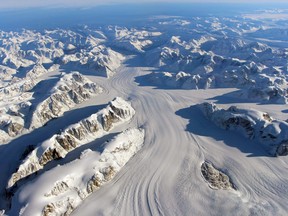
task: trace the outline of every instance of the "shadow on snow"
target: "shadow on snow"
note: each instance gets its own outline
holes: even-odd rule
[[[22,135],[8,143],[4,145],[0,145],[0,157],[5,159],[1,161],[0,166],[1,173],[0,180],[0,192],[5,198],[5,189],[8,181],[11,176],[17,169],[22,161],[21,158],[26,148],[30,145],[36,145],[48,139],[54,135],[54,134],[58,134],[69,125],[79,122],[83,119],[88,117],[99,110],[105,107],[108,104],[102,104],[100,105],[85,107],[65,112],[64,115],[56,119],[50,120],[45,126],[38,128],[27,134]],[[92,150],[96,150],[101,152],[102,147],[98,146],[111,137],[107,135],[100,139],[83,146],[76,150],[71,152],[67,155],[67,159],[59,160],[60,164],[72,161],[74,159],[78,158],[80,154],[84,149],[89,148]],[[51,162],[51,164],[46,164],[50,169],[56,166],[56,163]],[[8,202],[8,197],[5,201]],[[24,179],[23,182],[27,182]],[[9,156],[7,159],[7,154]],[[28,178],[30,180],[32,179]]]
[[[186,131],[197,135],[214,138],[217,141],[223,141],[226,145],[234,148],[238,148],[242,153],[248,154],[247,157],[272,157],[260,146],[262,145],[254,141],[248,139],[234,131],[229,131],[219,128],[207,119],[205,117],[197,106],[198,105],[193,105],[193,106],[186,108],[178,110],[175,114],[185,119],[189,119],[189,123],[186,128]],[[206,145],[204,143],[200,145]]]

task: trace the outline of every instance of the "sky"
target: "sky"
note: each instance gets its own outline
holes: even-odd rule
[[[153,3],[157,2],[178,3],[183,2],[191,3],[195,2],[208,3],[218,3],[222,2],[229,3],[271,3],[271,0],[179,0],[142,0],[136,0],[138,1],[132,0],[0,0],[0,8],[3,9],[27,8],[34,7],[84,7],[102,5],[112,4],[135,3]],[[273,0],[272,3],[288,3],[288,0]]]

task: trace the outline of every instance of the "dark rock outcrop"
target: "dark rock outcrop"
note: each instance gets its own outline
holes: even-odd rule
[[[230,180],[229,176],[218,170],[212,165],[214,164],[205,161],[201,166],[201,171],[202,175],[212,189],[222,189],[226,190],[230,189],[234,189],[234,187],[231,181]]]

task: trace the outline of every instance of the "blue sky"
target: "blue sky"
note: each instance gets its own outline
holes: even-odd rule
[[[186,2],[191,3],[195,2],[208,3],[210,2],[215,3],[225,2],[226,3],[265,3],[271,3],[271,1],[272,0],[179,0],[155,0],[140,0],[136,1],[130,0],[0,0],[0,8],[14,8],[45,7],[49,6],[50,7],[83,7],[99,5],[115,4],[130,3],[147,3],[162,2],[175,3]],[[274,3],[288,3],[288,0],[274,0],[276,1],[272,1]]]

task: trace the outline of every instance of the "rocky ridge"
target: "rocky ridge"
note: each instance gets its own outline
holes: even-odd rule
[[[112,41],[112,45],[119,48],[130,51],[138,53],[144,53],[146,49],[152,46],[157,38],[162,35],[162,33],[158,31],[150,31],[142,29],[130,28],[123,27],[117,26],[109,26],[106,32],[108,36]]]
[[[50,120],[62,116],[64,112],[68,111],[76,105],[81,103],[86,100],[101,93],[103,90],[102,88],[85,77],[78,72],[73,72],[68,74],[62,74],[62,76],[50,92],[47,98],[42,101],[36,108],[33,114],[31,125],[33,128],[42,126]]]
[[[146,53],[146,60],[148,64],[160,69],[160,71],[153,72],[147,76],[150,82],[160,86],[166,86],[171,88],[194,89],[227,88],[237,88],[241,89],[241,97],[247,99],[270,103],[286,104],[288,95],[287,84],[287,53],[284,49],[271,47],[265,44],[257,42],[248,42],[244,40],[227,37],[211,36],[208,34],[204,34],[199,38],[192,36],[190,40],[185,40],[178,36],[173,36],[162,46],[156,48]]]
[[[216,190],[221,189],[225,190],[234,189],[234,186],[229,177],[225,174],[214,167],[212,163],[205,161],[201,166],[201,173],[204,178],[208,183],[211,188]]]
[[[229,107],[227,110],[219,108],[216,104],[206,102],[199,105],[200,110],[201,110],[208,120],[212,121],[217,126],[226,130],[231,130],[236,131],[248,138],[255,141],[260,143],[271,155],[276,156],[288,156],[288,122],[274,119],[267,113],[258,111],[257,110],[241,109],[234,106]]]
[[[27,89],[20,89],[25,85],[26,81],[20,87],[18,82],[13,85],[9,86],[10,90],[9,97],[7,95],[3,97],[1,102],[4,104],[0,108],[0,133],[1,135],[0,142],[4,143],[21,134],[25,131],[31,130],[42,126],[52,119],[58,118],[76,105],[84,101],[101,93],[103,90],[102,88],[85,77],[78,72],[73,72],[69,74],[63,73],[58,81],[50,92],[45,92],[46,96],[41,96],[40,101],[36,107],[34,108],[35,95],[38,96],[37,90],[33,92],[29,91],[34,87],[34,82],[27,82],[30,87]],[[12,90],[14,93],[10,94]]]
[[[132,129],[128,129],[118,135],[114,138],[110,142],[106,143],[103,151],[97,160],[93,161],[93,169],[85,172],[78,173],[77,176],[72,174],[55,183],[51,191],[45,194],[44,200],[41,204],[43,207],[42,216],[55,215],[68,215],[85,199],[92,193],[97,190],[103,185],[111,181],[120,170],[142,147],[144,140],[144,130],[133,128]],[[88,157],[89,153],[82,157]],[[82,181],[79,185],[78,181]]]
[[[107,107],[73,125],[68,127],[61,133],[53,136],[49,139],[35,146],[35,148],[22,162],[16,172],[12,174],[8,184],[8,188],[11,188],[17,181],[34,173],[41,169],[49,162],[56,159],[63,158],[71,151],[80,146],[90,142],[108,133],[116,125],[129,121],[134,115],[135,111],[129,103],[118,97],[109,103]]]

